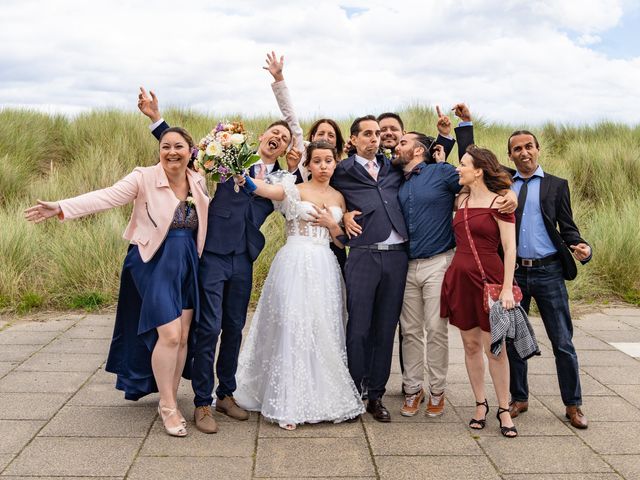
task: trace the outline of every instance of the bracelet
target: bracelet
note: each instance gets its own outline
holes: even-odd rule
[[[249,175],[244,175],[245,181],[245,185],[242,187],[249,193],[253,193],[256,189],[257,191],[257,186],[253,180]]]

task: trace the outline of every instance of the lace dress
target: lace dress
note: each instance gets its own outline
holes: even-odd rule
[[[330,234],[326,228],[311,226],[309,213],[314,210],[311,202],[301,201],[293,175],[269,175],[268,182],[282,184],[285,190],[285,201],[274,202],[276,209],[283,213],[286,219],[287,241],[275,256],[261,294],[244,347],[240,354],[235,398],[239,405],[248,410],[259,411],[270,421],[295,424],[329,421],[340,422],[364,413],[364,406],[348,371],[345,343],[346,310],[344,299],[344,285],[336,257],[329,248]],[[340,207],[329,207],[336,220],[343,216]]]

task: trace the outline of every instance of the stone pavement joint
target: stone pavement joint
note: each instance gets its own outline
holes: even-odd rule
[[[214,436],[198,433],[192,421],[193,405],[190,384],[183,380],[179,390],[179,405],[188,420],[189,437],[182,439],[166,436],[156,412],[157,395],[151,395],[136,402],[127,402],[114,387],[115,377],[103,370],[115,314],[47,314],[47,318],[32,322],[4,316],[0,321],[0,479],[55,478],[165,479],[186,478],[271,478],[482,479],[523,480],[527,479],[604,480],[640,478],[640,443],[636,440],[640,424],[640,309],[631,307],[592,308],[574,320],[574,337],[580,363],[585,412],[590,427],[582,432],[571,427],[564,416],[550,344],[539,317],[531,320],[541,345],[542,356],[530,360],[530,410],[515,421],[521,435],[516,439],[501,438],[495,418],[496,402],[488,373],[485,380],[491,409],[484,431],[471,431],[466,425],[474,411],[474,400],[466,374],[460,338],[455,328],[450,328],[450,362],[446,412],[441,418],[429,418],[421,412],[411,419],[398,414],[403,402],[397,347],[384,401],[393,416],[391,424],[380,424],[366,414],[356,423],[303,425],[289,433],[254,413],[247,422],[237,422],[215,412],[221,430]]]

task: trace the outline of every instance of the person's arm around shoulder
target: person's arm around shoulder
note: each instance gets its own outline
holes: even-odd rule
[[[49,202],[38,200],[36,205],[25,210],[25,219],[37,223],[55,216],[61,221],[74,219],[133,202],[137,197],[139,189],[140,171],[137,169],[110,187],[90,192],[74,197],[56,202]]]
[[[504,189],[497,192],[500,196],[496,201],[496,205],[500,213],[507,214],[514,213],[518,205],[518,201],[517,196],[513,190],[509,189]]]

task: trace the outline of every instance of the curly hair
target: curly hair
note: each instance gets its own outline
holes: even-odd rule
[[[465,151],[472,157],[474,168],[482,169],[483,173],[483,179],[485,184],[490,191],[497,193],[503,190],[508,189],[513,182],[509,174],[504,169],[493,152],[487,149],[482,148],[475,145],[470,145]]]

